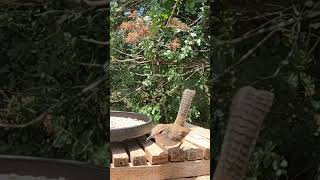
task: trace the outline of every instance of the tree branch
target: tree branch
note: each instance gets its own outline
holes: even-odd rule
[[[178,4],[181,0],[177,0],[174,5],[172,9],[171,13],[166,23],[166,26],[168,26],[168,25],[171,20],[173,16],[173,14],[174,14]]]
[[[238,61],[230,66],[224,70],[224,72],[220,74],[213,79],[213,82],[222,77],[223,76],[232,69],[236,66],[240,64],[244,61],[257,49],[276,32],[278,31],[274,31],[272,32],[271,32],[266,36],[257,44],[254,47],[247,51],[247,53],[242,56]]]

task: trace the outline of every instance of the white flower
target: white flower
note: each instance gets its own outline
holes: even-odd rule
[[[199,47],[201,44],[201,39],[197,39],[196,41]]]
[[[151,17],[150,16],[146,16],[142,19],[145,19],[143,20],[147,22],[151,21]]]
[[[186,51],[192,51],[192,50],[191,46],[186,46]]]
[[[193,37],[196,37],[196,33],[191,33],[189,34]]]
[[[183,59],[187,56],[183,53],[181,53],[179,56],[180,59]]]

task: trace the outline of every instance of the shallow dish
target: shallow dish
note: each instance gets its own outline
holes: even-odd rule
[[[116,111],[111,111],[110,114],[110,116],[120,117],[136,119],[145,121],[145,123],[140,125],[129,127],[124,128],[110,129],[110,141],[113,142],[120,142],[125,140],[134,138],[145,135],[146,134],[150,132],[153,126],[151,119],[148,116],[132,112]]]

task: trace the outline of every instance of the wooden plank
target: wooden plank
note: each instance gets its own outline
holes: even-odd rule
[[[176,146],[165,146],[160,144],[156,144],[160,147],[167,153],[168,153],[168,160],[172,162],[180,162],[185,160],[185,157],[184,152],[180,147]]]
[[[146,137],[144,136],[137,138],[139,144],[141,145],[145,152],[147,156],[146,156],[149,162],[149,163],[154,165],[156,164],[160,164],[167,163],[168,161],[168,154],[161,148],[152,141],[147,141],[146,143]]]
[[[187,141],[183,141],[183,142],[180,146],[184,153],[185,157],[187,160],[191,160],[191,161],[203,159],[203,150],[200,148],[194,145]]]
[[[195,161],[189,161],[170,163],[163,164],[157,165],[152,165],[132,166],[131,162],[128,167],[115,167],[111,163],[110,170],[110,179],[113,180],[151,180],[167,179],[187,177],[198,176],[210,175],[210,160],[197,160]]]
[[[197,134],[202,136],[208,139],[210,139],[210,129],[208,129],[198,126],[188,123],[185,123],[185,127],[187,127],[191,129],[193,131],[197,133]]]
[[[128,165],[129,161],[129,159],[128,155],[123,147],[120,143],[113,143],[111,144],[112,160],[115,167],[119,167]]]
[[[210,180],[210,176],[198,176],[197,177],[193,177],[179,178],[173,180]]]
[[[133,165],[134,166],[143,165],[147,164],[147,159],[146,154],[143,150],[138,144],[135,140],[131,140],[129,141],[125,141],[126,146],[128,150],[129,154],[130,161]]]
[[[192,130],[185,138],[185,140],[197,146],[203,150],[203,158],[206,159],[210,159],[210,140],[207,139],[197,134],[193,133],[192,134]]]

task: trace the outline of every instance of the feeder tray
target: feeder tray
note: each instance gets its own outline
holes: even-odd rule
[[[130,139],[136,138],[144,135],[150,132],[153,127],[153,124],[151,120],[148,116],[132,112],[116,111],[111,111],[110,114],[110,116],[117,117],[129,118],[141,120],[145,122],[144,124],[128,127],[114,129],[110,129],[110,141],[113,142],[121,142],[125,140]]]

